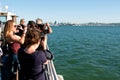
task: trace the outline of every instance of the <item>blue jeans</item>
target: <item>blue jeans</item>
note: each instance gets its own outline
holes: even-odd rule
[[[9,55],[4,57],[3,60],[3,66],[1,68],[1,80],[12,80],[17,76],[15,74],[17,70],[18,66],[18,61],[17,54],[9,54]]]

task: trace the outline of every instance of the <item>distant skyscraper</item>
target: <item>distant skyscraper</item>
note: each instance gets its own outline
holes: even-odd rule
[[[57,23],[57,21],[54,21],[54,25],[58,24]]]

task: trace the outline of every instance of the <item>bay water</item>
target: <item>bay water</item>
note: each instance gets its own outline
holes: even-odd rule
[[[55,27],[52,27],[53,31],[53,33],[52,34],[48,34],[48,44],[51,51],[53,52],[54,56],[54,62],[57,73],[63,75],[64,79],[65,80],[120,80],[120,26],[79,26],[60,26]]]

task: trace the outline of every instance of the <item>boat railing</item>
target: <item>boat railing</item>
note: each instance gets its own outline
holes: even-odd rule
[[[54,65],[53,60],[48,60],[48,64],[46,64],[45,69],[45,75],[47,80],[64,80],[63,76],[61,75],[57,75],[57,73]],[[48,44],[47,46],[48,51],[49,49]]]

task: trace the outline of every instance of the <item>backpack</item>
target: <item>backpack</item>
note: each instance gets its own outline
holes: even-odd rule
[[[46,58],[49,60],[52,60],[54,58],[53,53],[49,50],[44,50]]]

